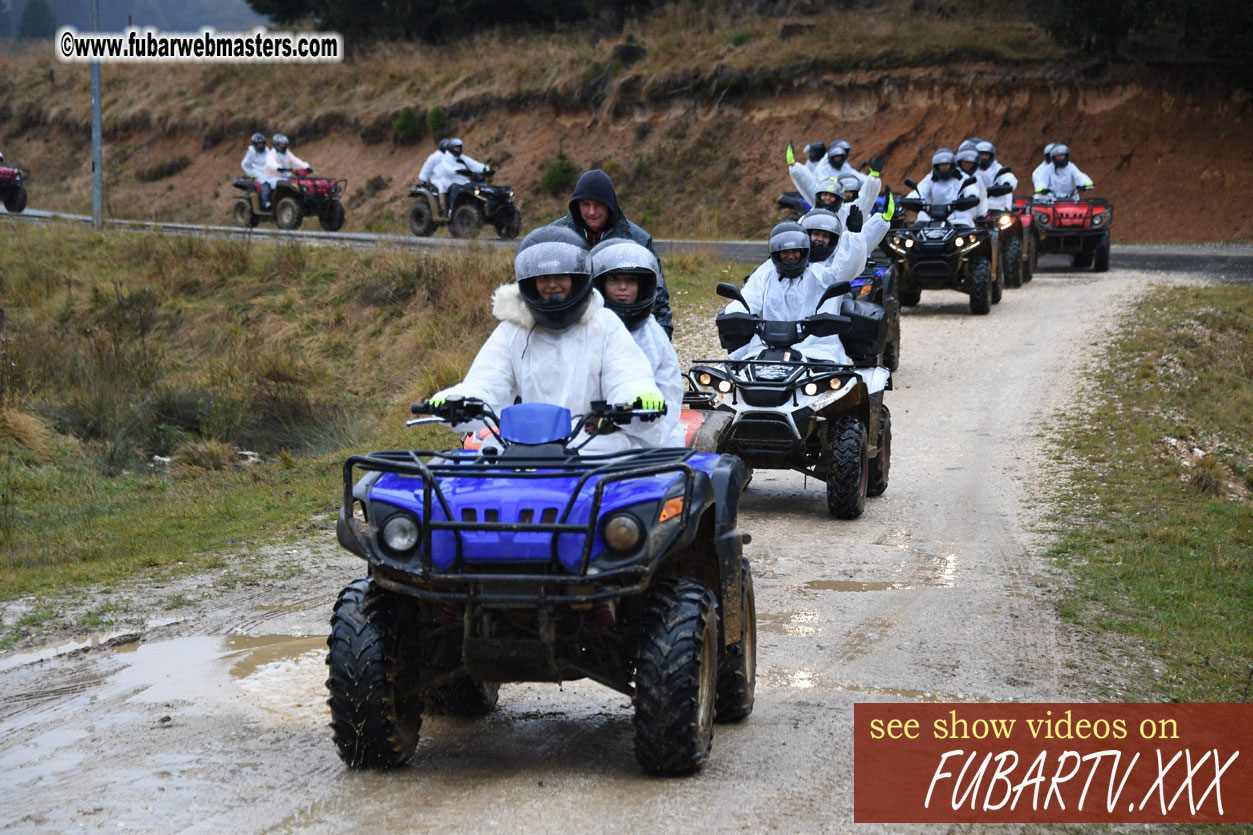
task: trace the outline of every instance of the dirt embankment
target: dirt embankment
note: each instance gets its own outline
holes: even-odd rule
[[[898,188],[904,176],[922,177],[933,149],[975,134],[995,140],[1001,156],[1025,185],[1046,141],[1068,141],[1077,163],[1116,205],[1115,238],[1130,241],[1248,241],[1253,234],[1253,208],[1232,198],[1253,188],[1253,122],[1249,92],[1202,73],[1116,66],[1072,71],[1054,67],[965,64],[942,67],[844,71],[776,68],[756,73],[713,67],[703,74],[647,79],[629,72],[587,77],[581,87],[503,94],[470,93],[449,103],[450,126],[476,158],[494,157],[502,180],[515,185],[529,225],[562,212],[565,198],[551,196],[539,186],[543,170],[562,148],[579,168],[601,165],[615,177],[629,212],[659,237],[738,238],[764,233],[775,217],[774,196],[789,186],[782,157],[786,143],[846,138],[854,145],[854,163],[885,150],[887,183]],[[109,213],[120,217],[226,223],[247,132],[265,125],[264,104],[242,97],[236,119],[205,124],[192,113],[133,113],[111,121],[106,95],[106,164]],[[403,232],[409,187],[432,144],[398,145],[378,115],[355,117],[351,100],[340,109],[286,128],[296,150],[322,173],[349,179],[349,229]],[[10,84],[0,86],[0,149],[32,169],[31,206],[85,212],[90,206],[89,130],[80,109]],[[211,71],[216,95],[230,97],[234,75],[255,69],[176,67],[192,81]],[[170,176],[145,182],[138,176],[155,165],[182,157],[188,166]]]

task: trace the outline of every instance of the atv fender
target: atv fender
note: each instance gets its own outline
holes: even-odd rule
[[[722,455],[712,475],[715,498],[715,516],[714,520],[715,548],[719,564],[722,611],[721,627],[724,645],[729,645],[742,640],[745,623],[741,608],[743,582],[742,547],[749,537],[737,528],[738,502],[747,478],[747,469],[737,456]]]
[[[865,384],[869,393],[872,395],[881,393],[886,389],[890,388],[891,373],[888,369],[877,366],[872,368],[860,369],[855,371]]]

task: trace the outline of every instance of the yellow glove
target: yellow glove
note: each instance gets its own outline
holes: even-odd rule
[[[665,402],[661,395],[649,392],[641,394],[634,400],[638,408],[646,410],[664,410],[665,406]]]
[[[786,160],[789,167],[795,163],[795,158],[793,146],[793,142],[789,142],[786,152]]]
[[[885,210],[882,214],[883,219],[886,221],[890,221],[895,213],[895,203],[893,194],[889,191]]]
[[[436,395],[438,396],[431,397],[428,401],[428,406],[432,408],[439,408],[446,404],[446,396]]]

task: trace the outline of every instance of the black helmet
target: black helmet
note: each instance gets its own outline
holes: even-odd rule
[[[809,162],[816,163],[826,156],[827,148],[823,142],[819,141],[815,141],[805,146],[805,152],[808,156]]]
[[[825,245],[815,244],[811,239],[810,246],[810,262],[819,263],[826,261],[832,254],[837,246],[839,237],[843,230],[843,226],[837,214],[826,209],[816,208],[809,212],[800,219],[800,225],[807,233],[814,230],[827,232],[830,236],[829,242]]]
[[[629,330],[634,330],[651,315],[657,298],[657,276],[660,269],[657,259],[647,248],[629,239],[616,238],[601,242],[591,250],[593,284],[604,296],[605,305],[619,316]],[[606,277],[612,273],[627,273],[637,276],[639,290],[635,301],[630,303],[617,303],[605,292]]]
[[[771,260],[780,278],[798,278],[803,274],[810,262],[810,243],[808,234],[799,223],[789,221],[778,224],[772,229],[769,239],[769,247]],[[802,256],[797,262],[790,264],[782,261],[780,255],[784,250],[802,250]]]
[[[555,331],[563,331],[578,321],[590,302],[592,289],[590,259],[586,244],[578,233],[563,227],[546,226],[531,232],[520,243],[515,259],[515,278],[523,300],[540,326]],[[566,299],[541,298],[536,286],[536,279],[542,276],[568,274],[573,277],[571,290]]]

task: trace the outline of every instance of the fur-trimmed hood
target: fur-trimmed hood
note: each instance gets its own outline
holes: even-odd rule
[[[522,299],[520,290],[516,282],[497,287],[492,296],[492,313],[499,321],[512,323],[526,330],[536,327],[537,323],[529,308]],[[604,305],[603,299],[598,290],[592,288],[590,299],[577,324],[587,324]]]

